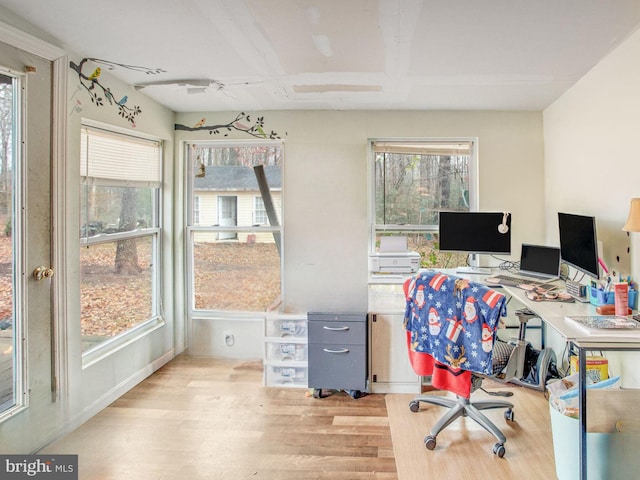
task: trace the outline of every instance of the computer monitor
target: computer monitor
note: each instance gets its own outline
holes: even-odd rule
[[[439,212],[439,247],[440,251],[460,252],[471,254],[511,254],[511,218],[510,214],[503,212]]]
[[[556,247],[529,244],[523,243],[521,250],[519,272],[536,275],[547,278],[558,278],[560,274],[561,254],[560,248]]]
[[[568,265],[596,279],[599,279],[599,270],[598,253],[596,229],[596,221],[594,216],[590,216],[558,212],[558,220],[561,256],[562,261]]]

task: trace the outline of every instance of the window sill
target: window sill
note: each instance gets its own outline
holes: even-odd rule
[[[111,339],[105,341],[91,348],[82,354],[82,369],[87,368],[102,360],[125,347],[165,325],[165,321],[160,317],[155,317],[140,325],[135,327],[128,331]]]

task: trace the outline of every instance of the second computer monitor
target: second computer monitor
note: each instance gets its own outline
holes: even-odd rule
[[[558,212],[558,219],[561,256],[563,262],[596,279],[599,279],[599,267],[595,216],[590,216],[564,213]]]

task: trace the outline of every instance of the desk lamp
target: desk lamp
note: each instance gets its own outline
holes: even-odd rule
[[[630,250],[631,274],[634,281],[637,282],[640,280],[640,235],[630,235]],[[628,218],[622,230],[629,232],[640,232],[640,198],[632,198]]]

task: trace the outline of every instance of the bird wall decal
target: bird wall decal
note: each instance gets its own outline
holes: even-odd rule
[[[93,104],[100,107],[107,104],[117,107],[119,116],[128,121],[131,127],[136,127],[135,119],[142,111],[140,107],[136,105],[130,106],[126,105],[128,99],[127,95],[122,96],[120,101],[116,101],[116,97],[110,87],[105,86],[105,81],[109,80],[101,77],[102,69],[105,68],[112,70],[118,67],[151,75],[165,73],[165,71],[159,68],[151,69],[146,67],[116,63],[101,59],[84,57],[78,64],[71,60],[68,66],[78,74],[79,83],[78,90],[84,89],[89,95]],[[84,68],[92,64],[99,64],[104,67],[96,67],[90,75],[84,74]]]
[[[99,67],[97,67],[92,74],[88,77],[90,81],[91,80],[94,80],[98,78],[100,76],[101,72],[101,68]]]

